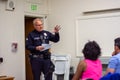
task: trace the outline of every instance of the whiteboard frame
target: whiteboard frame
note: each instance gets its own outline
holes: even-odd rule
[[[92,19],[104,18],[111,17],[120,17],[120,12],[116,13],[108,14],[94,15],[82,16],[76,18],[75,23],[76,28],[75,26],[76,29],[75,30],[76,34],[75,32],[76,41],[75,46],[76,44],[76,57],[84,57],[82,55],[78,55],[83,53],[79,52],[79,50],[78,46],[80,46],[78,44],[79,40],[78,42],[79,38],[78,35],[79,37],[78,33],[79,21],[79,20],[83,20]],[[100,57],[104,59],[108,58],[109,59],[111,57],[105,57],[107,56],[103,57],[104,56]]]

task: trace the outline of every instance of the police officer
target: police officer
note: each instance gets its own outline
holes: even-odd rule
[[[43,30],[43,23],[41,19],[37,18],[33,20],[33,25],[35,29],[36,30],[34,30],[28,34],[28,36],[26,40],[26,49],[28,49],[31,53],[29,57],[30,57],[30,61],[32,69],[34,80],[40,80],[41,71],[42,72],[43,72],[45,80],[52,80],[52,73],[49,73],[49,68],[51,64],[51,58],[50,60],[51,52],[50,54],[49,49],[45,49],[45,45],[44,47],[43,44],[47,44],[48,46],[49,42],[49,41],[56,42],[60,41],[59,40],[59,34],[60,26],[56,25],[54,29],[54,33],[48,32],[50,31]]]

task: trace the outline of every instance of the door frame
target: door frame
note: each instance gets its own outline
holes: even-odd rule
[[[47,25],[46,21],[47,23],[46,18],[48,18],[44,15],[36,15],[38,16],[34,15],[24,15],[24,30],[25,28],[26,27],[25,24],[25,19],[28,18],[39,18],[43,19],[44,24],[43,22],[44,28],[44,29],[48,29],[47,28],[46,24]],[[25,50],[25,78],[27,76],[26,71],[26,47]],[[26,31],[25,29],[24,31],[24,36],[25,36]],[[26,37],[23,38],[27,39],[26,38]],[[24,43],[25,45],[25,42]]]

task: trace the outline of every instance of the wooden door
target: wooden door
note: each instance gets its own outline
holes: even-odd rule
[[[25,50],[25,56],[26,70],[26,80],[33,80],[33,76],[30,62],[29,61],[29,57],[28,56],[30,52],[27,50]],[[25,40],[27,36],[32,30],[34,30],[33,24],[33,20],[34,18],[25,17]]]

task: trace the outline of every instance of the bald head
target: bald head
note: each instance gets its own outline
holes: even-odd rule
[[[41,21],[43,24],[43,21],[39,18],[35,18],[33,21],[33,25],[35,25],[37,21]]]
[[[43,21],[39,18],[37,18],[33,20],[33,25],[36,30],[40,32],[41,31],[43,30]]]

